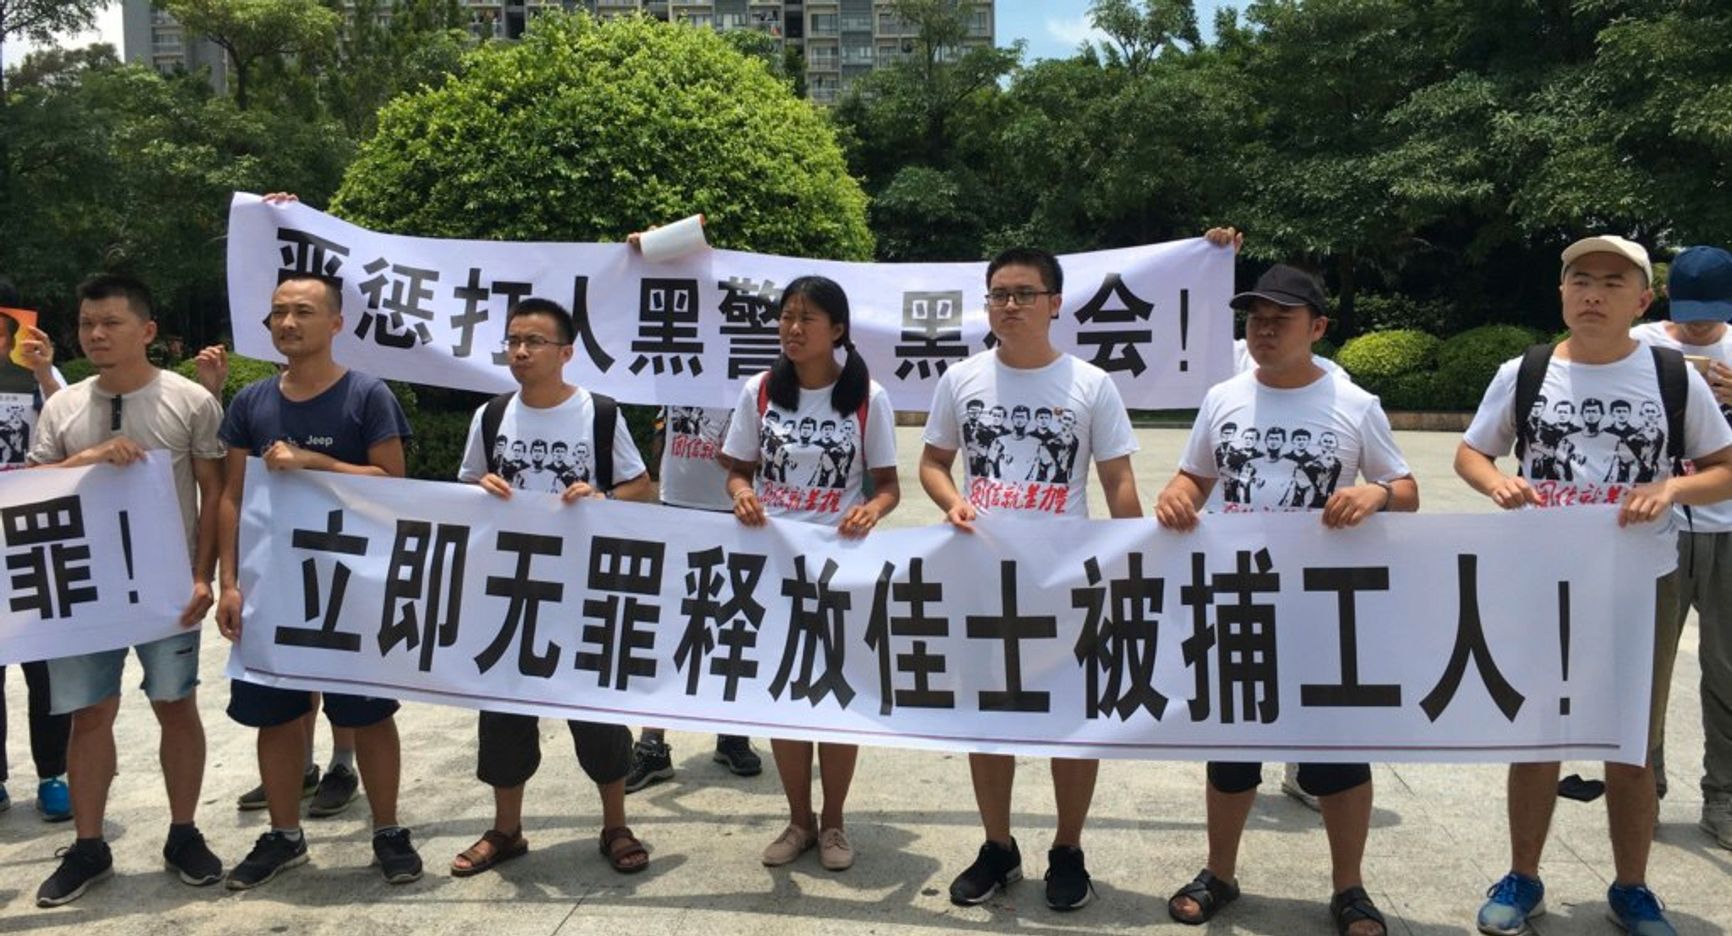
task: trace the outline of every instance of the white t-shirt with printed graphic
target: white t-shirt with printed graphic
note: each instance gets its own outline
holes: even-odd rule
[[[660,468],[660,501],[666,505],[709,510],[731,510],[732,502],[726,491],[727,470],[717,461],[733,411],[728,408],[689,407],[665,407],[662,412],[664,434]]]
[[[1115,385],[1102,369],[1066,353],[1041,368],[1023,369],[1003,365],[995,349],[976,354],[948,368],[938,382],[923,437],[925,444],[962,453],[965,466],[964,495],[977,510],[1088,517],[1087,484],[1089,464],[1126,456],[1139,449],[1130,421]]]
[[[1640,323],[1631,330],[1631,336],[1644,344],[1675,349],[1687,355],[1706,357],[1732,367],[1732,328],[1727,329],[1720,341],[1707,345],[1687,345],[1677,340],[1668,331],[1664,322]],[[1676,509],[1677,520],[1688,523],[1687,528],[1695,532],[1716,533],[1732,531],[1732,502],[1722,502],[1714,504],[1692,507],[1687,515],[1681,506]],[[1729,413],[1728,408],[1722,407],[1723,416]]]
[[[35,373],[14,363],[0,354],[0,471],[25,468],[37,416],[44,402]],[[52,369],[54,379],[62,389],[68,385],[58,369]]]
[[[723,450],[731,459],[758,463],[755,491],[767,515],[836,527],[849,509],[863,501],[867,470],[896,467],[894,412],[885,390],[874,380],[869,385],[866,425],[862,428],[858,412],[838,413],[830,400],[833,386],[816,389],[801,388],[798,408],[790,412],[767,400],[764,413],[759,413],[760,387],[768,377],[768,372],[749,379],[742,389],[728,428]]]
[[[1258,381],[1254,372],[1246,372],[1215,385],[1206,395],[1180,461],[1180,469],[1197,477],[1216,478],[1223,512],[1312,510],[1322,508],[1337,489],[1355,484],[1360,475],[1371,481],[1390,482],[1412,474],[1395,442],[1378,398],[1339,375],[1324,373],[1302,388],[1273,388]]]
[[[1541,507],[1620,503],[1634,485],[1670,478],[1673,469],[1666,453],[1668,428],[1651,349],[1639,344],[1627,357],[1609,364],[1588,364],[1552,357],[1532,412],[1521,417],[1530,421],[1532,441],[1518,470],[1537,493]],[[1495,459],[1509,453],[1516,441],[1515,386],[1521,358],[1506,361],[1496,373],[1463,440],[1470,448]],[[1685,420],[1685,457],[1698,458],[1732,445],[1732,433],[1703,377],[1689,368]]]
[[[575,482],[593,483],[595,477],[594,404],[590,392],[579,387],[571,397],[555,407],[533,408],[515,396],[504,407],[495,443],[501,474],[516,490],[559,494]],[[621,484],[644,474],[646,469],[621,412],[616,424],[613,446],[614,484]],[[472,419],[458,480],[469,483],[477,482],[490,471],[482,424],[486,405],[482,405]]]

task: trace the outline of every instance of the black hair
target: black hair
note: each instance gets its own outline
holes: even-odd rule
[[[11,340],[16,339],[22,328],[22,323],[10,315],[0,314],[0,331],[4,331],[4,336],[10,345]]]
[[[507,313],[506,324],[508,328],[511,321],[521,315],[536,315],[547,316],[555,321],[557,333],[561,342],[565,344],[573,343],[576,337],[573,316],[563,306],[552,300],[535,297],[527,297],[516,302]]]
[[[846,350],[841,373],[831,392],[831,404],[838,413],[845,415],[856,413],[866,401],[870,380],[867,366],[852,342],[848,299],[842,287],[834,281],[822,276],[811,275],[796,278],[785,287],[777,306],[778,319],[792,298],[799,297],[825,315],[831,323],[843,327],[838,344]],[[793,362],[784,353],[778,355],[767,376],[770,400],[784,410],[796,410],[799,404],[799,385]]]
[[[101,273],[89,276],[79,284],[76,290],[76,298],[81,303],[88,301],[99,301],[115,298],[125,298],[132,312],[146,323],[154,319],[154,306],[149,290],[142,281],[124,274]]]
[[[325,287],[327,301],[334,313],[340,315],[342,311],[342,285],[339,279],[332,276],[311,272],[288,272],[280,275],[278,284],[279,288],[283,283],[305,281],[319,283]]]
[[[16,307],[21,305],[21,297],[14,283],[8,278],[0,275],[0,306]]]
[[[986,274],[986,279],[989,289],[993,275],[1001,268],[1014,265],[1031,267],[1037,270],[1046,289],[1054,293],[1061,293],[1063,288],[1063,275],[1062,268],[1056,256],[1042,249],[1030,247],[1012,247],[997,254],[989,263]]]

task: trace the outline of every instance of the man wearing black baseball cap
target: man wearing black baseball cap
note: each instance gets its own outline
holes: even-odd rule
[[[1382,509],[1416,511],[1419,491],[1376,397],[1315,364],[1310,349],[1327,328],[1326,298],[1316,278],[1284,264],[1266,271],[1252,290],[1233,297],[1232,307],[1247,311],[1246,340],[1256,366],[1210,388],[1201,407],[1176,473],[1158,497],[1155,513],[1163,528],[1194,530],[1211,490],[1225,476],[1223,512],[1314,510],[1328,528],[1351,528]],[[1382,936],[1388,929],[1363,885],[1361,866],[1372,811],[1372,775],[1368,764],[1306,763],[1298,765],[1297,786],[1318,799],[1332,856],[1332,914],[1338,932],[1353,936]],[[1178,922],[1199,926],[1240,895],[1235,877],[1239,843],[1261,779],[1261,763],[1209,762],[1205,795],[1209,847],[1205,868],[1168,900],[1169,915]]]

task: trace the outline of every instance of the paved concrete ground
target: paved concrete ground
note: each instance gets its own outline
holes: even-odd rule
[[[134,669],[119,724],[121,761],[107,822],[118,875],[69,907],[39,912],[32,898],[71,829],[39,823],[31,808],[22,678],[8,680],[16,808],[0,817],[0,933],[70,932],[96,934],[336,933],[340,934],[555,933],[853,934],[1191,932],[1166,920],[1164,898],[1202,866],[1204,846],[1199,763],[1106,763],[1084,844],[1101,899],[1075,914],[1046,910],[1039,879],[1055,814],[1043,763],[1024,763],[1015,819],[1030,879],[982,908],[954,908],[944,895],[949,880],[971,860],[981,839],[963,757],[879,748],[864,750],[849,807],[849,829],[860,858],[846,874],[826,873],[811,856],[780,871],[762,868],[757,855],[787,820],[774,773],[740,781],[709,761],[708,737],[673,733],[677,779],[630,797],[631,821],[654,853],[649,871],[634,878],[613,874],[595,851],[599,806],[570,756],[563,725],[543,723],[548,759],[529,791],[526,824],[533,851],[498,874],[454,881],[443,870],[490,822],[490,796],[473,777],[474,715],[468,711],[410,704],[400,716],[405,747],[404,820],[412,824],[430,873],[417,884],[390,888],[373,872],[363,803],[343,818],[307,821],[313,861],[255,893],[187,888],[160,868],[167,805],[154,759],[155,723],[135,687]],[[1386,765],[1376,768],[1377,806],[1365,869],[1368,888],[1389,917],[1393,934],[1467,933],[1484,890],[1508,866],[1500,767]],[[1732,923],[1732,853],[1718,848],[1696,828],[1701,740],[1695,624],[1690,625],[1678,663],[1669,734],[1673,781],[1653,854],[1651,880],[1683,934],[1723,933]],[[1317,816],[1280,795],[1274,766],[1244,842],[1240,876],[1246,895],[1207,929],[1208,933],[1329,934],[1327,847]],[[210,628],[205,645],[202,704],[211,752],[199,821],[215,849],[230,864],[242,857],[266,822],[260,813],[236,813],[233,798],[256,781],[252,736],[225,719],[224,644]],[[1603,913],[1611,866],[1603,805],[1561,802],[1544,869],[1552,912],[1538,924],[1543,934],[1612,934]],[[1425,510],[1487,510],[1449,470],[1456,435],[1397,433],[1421,481]],[[1137,458],[1145,507],[1169,475],[1185,436],[1179,430],[1147,429]],[[902,429],[906,505],[891,519],[906,525],[930,522],[934,514],[913,482],[918,430]],[[1598,765],[1569,764],[1565,770],[1598,777]],[[319,755],[328,754],[328,732],[320,728]]]

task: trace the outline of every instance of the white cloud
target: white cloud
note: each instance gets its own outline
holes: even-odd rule
[[[1073,50],[1085,41],[1100,43],[1106,39],[1106,34],[1092,25],[1086,13],[1071,18],[1047,17],[1044,23],[1047,33]]]

